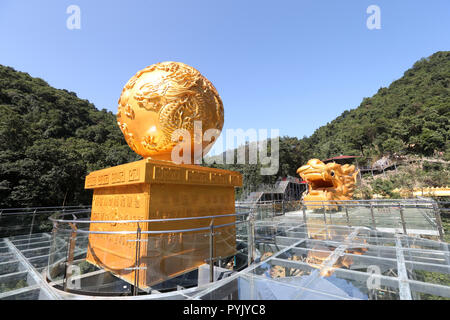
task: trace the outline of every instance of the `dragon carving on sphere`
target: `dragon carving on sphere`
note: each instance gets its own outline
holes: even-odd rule
[[[320,208],[321,205],[319,201],[329,201],[333,202],[341,200],[351,200],[354,192],[358,171],[356,170],[354,165],[341,165],[333,162],[325,164],[318,159],[312,159],[307,162],[307,164],[297,169],[297,172],[303,180],[308,183],[308,194],[304,196],[303,201],[315,201],[314,206],[310,205],[311,208]]]
[[[199,71],[192,67],[180,62],[161,62],[142,69],[131,78],[124,87],[118,102],[118,109],[117,120],[127,142],[134,151],[144,157],[153,157],[163,153],[168,153],[175,146],[176,142],[172,140],[172,133],[178,129],[186,129],[194,139],[194,121],[201,121],[203,133],[208,129],[222,130],[224,119],[224,110],[222,101],[216,89],[208,79],[201,75]]]

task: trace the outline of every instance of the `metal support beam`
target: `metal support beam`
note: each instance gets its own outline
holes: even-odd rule
[[[444,239],[444,233],[443,229],[442,224],[440,213],[438,205],[435,203],[433,203],[433,207],[438,230],[439,234],[439,237],[442,242]]]
[[[403,206],[404,205],[400,204],[399,209],[400,216],[401,218],[401,222],[404,234],[407,235],[407,229],[405,220],[404,215],[404,211]]]
[[[210,277],[209,281],[212,282],[214,282],[214,263],[215,259],[214,254],[214,219],[212,219],[210,224],[209,243],[209,258],[210,270],[209,268],[210,273]]]
[[[306,208],[305,204],[303,203],[302,208],[303,216],[303,220],[306,224],[307,223]]]
[[[397,266],[397,267],[399,282],[399,289],[400,299],[403,300],[412,300],[411,291],[409,284],[408,279],[407,271],[403,254],[401,240],[399,236],[397,236],[396,239]]]
[[[376,231],[376,223],[374,213],[373,205],[374,204],[370,203],[370,210],[372,222],[372,226]]]

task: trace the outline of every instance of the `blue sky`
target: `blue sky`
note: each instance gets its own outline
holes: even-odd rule
[[[418,60],[437,51],[450,49],[450,0],[412,1],[403,0],[289,1],[234,1],[230,0],[200,1],[88,1],[42,0],[38,1],[0,0],[0,63],[44,79],[52,86],[76,92],[79,97],[90,100],[99,109],[105,108],[116,113],[118,98],[124,85],[138,70],[159,61],[179,61],[194,66],[215,85],[221,95],[225,108],[225,128],[280,129],[280,134],[299,137],[312,134],[314,130],[332,120],[345,110],[357,107],[364,97],[372,96],[380,87],[387,86]],[[370,30],[366,27],[367,7],[374,4],[381,8],[381,30]],[[81,8],[81,30],[70,30],[66,27],[67,7],[73,4]]]

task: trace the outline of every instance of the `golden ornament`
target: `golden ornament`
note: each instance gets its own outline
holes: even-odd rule
[[[150,66],[136,73],[125,86],[119,99],[117,119],[120,128],[129,146],[138,154],[146,158],[151,158],[161,160],[171,160],[172,149],[180,142],[172,137],[175,130],[184,129],[190,134],[191,156],[191,164],[194,156],[194,122],[201,121],[201,131],[202,137],[206,130],[211,129],[222,130],[224,119],[223,103],[217,91],[210,81],[201,75],[199,71],[192,67],[180,62],[161,62]],[[201,141],[204,155],[212,146],[214,141]],[[199,137],[195,137],[197,144]]]

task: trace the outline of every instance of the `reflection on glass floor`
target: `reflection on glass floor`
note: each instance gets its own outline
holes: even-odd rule
[[[447,243],[372,230],[366,227],[353,227],[308,223],[280,216],[277,221],[265,222],[256,225],[256,245],[261,255],[262,261],[226,280],[227,283],[216,284],[195,296],[200,299],[309,299],[435,299],[450,298],[450,270],[448,245]]]

